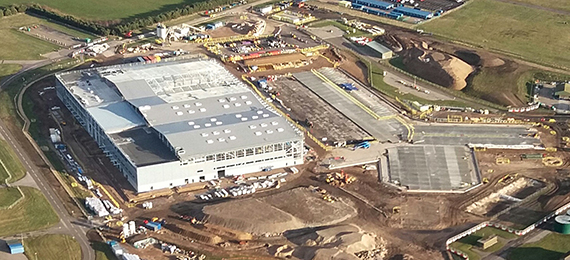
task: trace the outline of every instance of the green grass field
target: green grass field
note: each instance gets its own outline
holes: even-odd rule
[[[81,249],[78,243],[71,236],[65,235],[58,235],[50,234],[37,237],[26,238],[24,241],[25,254],[29,260],[37,259],[46,260],[81,260]]]
[[[482,258],[477,253],[471,249],[477,245],[477,240],[482,239],[480,238],[488,237],[494,234],[503,239],[512,239],[517,237],[517,236],[508,232],[498,229],[490,227],[486,227],[478,231],[451,244],[450,246],[456,249],[460,250],[468,255],[470,260],[477,260]],[[494,252],[500,249],[504,246],[503,242],[499,240],[499,242],[493,246],[483,251],[486,252]]]
[[[25,170],[21,162],[16,155],[9,145],[5,141],[0,139],[0,159],[6,168],[10,173],[9,175],[6,171],[5,168],[0,165],[0,182],[4,183],[3,182],[8,179],[8,182],[13,182],[20,179],[24,177],[25,173]],[[11,178],[8,177],[11,176]]]
[[[74,30],[58,24],[51,23],[46,20],[22,14],[11,16],[0,19],[0,59],[5,60],[23,60],[44,59],[39,55],[59,49],[59,46],[53,44],[25,34],[17,29],[22,26],[29,26],[35,24],[43,24],[58,30],[62,27],[66,28],[66,33],[70,33]],[[78,32],[73,36],[81,37],[79,36],[84,34]]]
[[[554,9],[570,12],[570,5],[569,5],[567,0],[511,0],[517,2],[535,5],[538,6]]]
[[[9,187],[11,188],[6,188],[0,189],[0,208],[4,208],[9,206],[16,202],[16,201],[22,197],[22,196],[18,189],[14,187]]]
[[[119,1],[113,0],[101,0],[97,1],[77,0],[37,0],[33,1],[27,0],[0,0],[0,6],[5,6],[16,3],[28,3],[32,2],[42,4],[58,10],[64,13],[87,19],[96,20],[111,20],[134,17],[150,13],[158,13],[174,9],[182,5],[196,2],[196,0],[163,0],[159,1],[153,0],[123,0]]]
[[[450,39],[522,57],[527,60],[559,67],[570,68],[570,52],[560,51],[567,48],[570,37],[568,33],[570,25],[563,23],[570,20],[570,16],[562,15],[547,11],[533,9],[522,6],[490,0],[478,0],[469,2],[462,8],[442,17],[418,26],[427,32]]]
[[[534,243],[525,244],[520,247],[515,248],[511,249],[508,255],[507,260],[518,260],[522,259],[527,260],[559,260],[566,252],[570,251],[570,235],[565,235],[557,233],[551,233],[539,241]]]
[[[22,67],[21,65],[17,64],[0,64],[0,79],[4,78],[3,77],[11,75],[17,73]]]
[[[506,106],[510,105],[515,106],[520,106],[525,104],[528,100],[526,83],[532,81],[535,71],[520,71],[518,70],[507,73],[493,68],[483,68],[473,79],[472,83],[466,89],[462,90],[469,95],[487,100]]]
[[[28,187],[20,187],[25,196],[26,197],[12,208],[7,210],[0,210],[0,236],[9,236],[20,233],[37,230],[51,226],[58,223],[58,217],[44,196],[37,189]]]

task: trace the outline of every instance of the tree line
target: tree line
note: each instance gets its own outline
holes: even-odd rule
[[[122,20],[118,23],[110,25],[104,25],[100,22],[96,21],[85,20],[74,16],[61,13],[53,10],[46,6],[38,4],[17,4],[5,7],[0,7],[0,18],[4,16],[9,16],[20,13],[27,13],[42,16],[75,27],[100,35],[123,35],[130,31],[146,27],[159,22],[163,22],[201,11],[215,8],[215,7],[227,5],[237,0],[209,0],[207,1],[200,1],[171,10],[154,15],[150,15],[145,17],[139,17],[131,19],[126,19]]]

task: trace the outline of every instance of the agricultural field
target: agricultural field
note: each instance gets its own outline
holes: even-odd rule
[[[570,5],[569,5],[567,0],[512,0],[512,1],[521,3],[525,4],[529,4],[547,8],[570,12]]]
[[[27,238],[24,240],[25,254],[29,259],[56,260],[81,260],[81,249],[78,243],[71,236],[65,235],[59,235],[49,234],[43,236]]]
[[[539,241],[534,243],[525,244],[519,247],[511,249],[508,255],[507,260],[517,260],[521,259],[530,260],[559,260],[563,256],[570,250],[570,235],[566,235],[557,233],[551,233]]]
[[[174,9],[183,5],[197,2],[197,0],[164,0],[160,1],[150,0],[124,0],[120,1],[110,0],[91,1],[83,0],[76,1],[72,0],[35,0],[34,3],[45,5],[64,13],[83,18],[93,20],[114,20],[126,18],[131,18],[143,16],[150,14],[156,14]],[[29,0],[0,0],[0,6],[6,6],[17,3],[29,3]]]
[[[10,209],[0,210],[0,216],[3,216],[0,220],[0,236],[9,236],[20,233],[46,228],[55,224],[58,223],[58,217],[45,197],[41,193],[39,190],[28,187],[20,187],[25,196],[26,197]],[[41,211],[41,215],[37,213]]]
[[[35,17],[24,14],[19,14],[7,17],[3,17],[0,21],[0,60],[24,60],[45,59],[40,55],[57,50],[61,47],[26,34],[17,30],[19,28],[25,26],[40,25],[44,25],[52,29],[60,31],[79,38],[93,38],[93,35],[72,29],[72,28],[48,21],[48,20]]]
[[[0,208],[3,208],[8,207],[17,201],[22,196],[18,189],[13,187],[9,187],[11,188],[6,188],[0,189]]]
[[[523,6],[491,0],[469,1],[466,6],[449,14],[421,25],[418,28],[442,37],[505,53],[542,64],[566,68],[570,68],[570,53],[559,51],[566,48],[570,37],[568,33],[569,25],[564,23],[569,20],[570,16],[564,15],[543,10],[534,9]]]
[[[5,168],[0,164],[0,183],[4,183],[7,179],[9,182],[13,182],[24,177],[25,173],[25,169],[14,152],[4,140],[0,139],[0,160],[5,167]]]

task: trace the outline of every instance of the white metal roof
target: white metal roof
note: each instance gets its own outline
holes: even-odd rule
[[[127,139],[119,137],[121,132],[138,126],[146,125],[153,128],[167,140],[173,150],[178,150],[177,156],[181,159],[189,159],[194,157],[281,142],[297,140],[302,137],[302,132],[294,127],[284,118],[271,109],[245,85],[215,60],[184,60],[143,65],[128,65],[105,67],[77,72],[72,76],[65,74],[57,75],[67,85],[84,84],[86,76],[90,78],[90,82],[97,82],[97,92],[105,93],[104,98],[114,102],[101,102],[88,109],[98,123],[109,133],[116,135],[118,140],[133,140],[128,142],[130,146],[137,146],[136,138],[144,135],[130,135]],[[124,151],[132,154],[131,158],[144,163],[159,161],[163,157],[146,160],[147,152],[134,154],[137,148],[133,147]],[[82,95],[90,94],[87,90]]]

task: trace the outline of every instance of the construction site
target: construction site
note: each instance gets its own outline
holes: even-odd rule
[[[159,26],[156,33],[157,39],[145,55],[191,49],[192,56],[182,52],[160,59],[142,60],[143,66],[166,63],[170,60],[215,60],[242,83],[278,117],[303,132],[304,144],[301,165],[282,167],[266,167],[253,173],[222,176],[139,193],[58,97],[53,89],[54,79],[48,78],[32,86],[28,93],[37,122],[37,135],[48,137],[51,128],[60,130],[62,147],[45,141],[42,145],[61,165],[78,192],[81,202],[90,197],[100,199],[109,212],[103,217],[94,206],[88,212],[94,215],[93,222],[101,226],[97,231],[106,239],[118,241],[123,251],[143,256],[147,259],[199,259],[213,257],[228,259],[401,259],[405,256],[415,259],[441,259],[447,239],[483,221],[492,221],[516,230],[524,229],[570,201],[565,195],[570,189],[567,167],[570,156],[562,147],[568,142],[568,126],[551,122],[537,123],[466,111],[453,112],[443,106],[429,108],[429,115],[417,121],[409,104],[384,95],[371,86],[369,70],[363,60],[375,60],[345,38],[343,30],[305,28],[283,20],[295,20],[289,12],[270,19],[248,13],[201,25]],[[395,33],[387,27],[386,34],[375,39],[401,55],[404,63],[418,67],[418,74],[438,71],[440,85],[454,89],[464,88],[471,66],[452,55],[435,53],[443,47],[418,41],[412,32]],[[129,51],[127,45],[119,45],[120,58],[138,55]],[[394,85],[417,92],[397,80],[411,82],[409,77],[394,79]],[[331,15],[316,11],[313,18],[321,19]],[[109,65],[124,61],[107,59]],[[122,209],[114,215],[109,208]],[[424,96],[440,95],[423,91]],[[101,240],[96,234],[92,234],[93,240]]]

